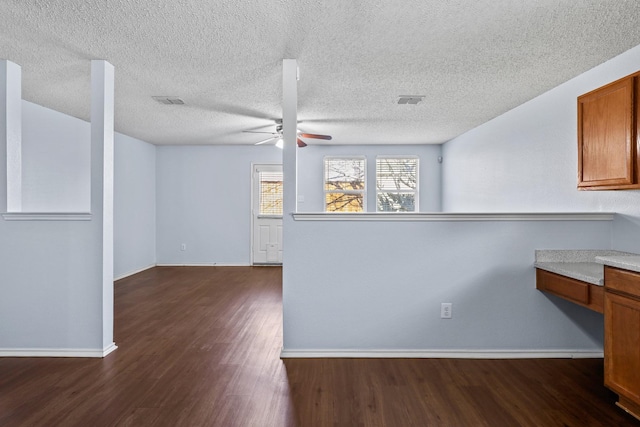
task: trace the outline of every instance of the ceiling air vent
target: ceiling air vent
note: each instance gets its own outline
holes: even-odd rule
[[[169,105],[184,105],[184,101],[178,97],[174,96],[152,96],[153,99],[162,104]]]
[[[422,101],[426,97],[422,95],[400,95],[398,100],[398,104],[408,104],[415,105]]]

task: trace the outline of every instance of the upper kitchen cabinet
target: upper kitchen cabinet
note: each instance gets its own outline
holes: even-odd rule
[[[638,78],[639,72],[578,97],[578,188],[582,190],[607,190],[640,189],[640,174],[638,168],[640,153],[637,140],[638,134]]]

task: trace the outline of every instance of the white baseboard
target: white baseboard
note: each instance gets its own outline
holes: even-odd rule
[[[181,264],[163,263],[159,263],[155,266],[162,267],[194,267],[211,266],[234,267],[244,267],[251,266],[251,264],[245,263],[189,263]]]
[[[147,270],[156,267],[156,263],[149,265],[146,267],[130,272],[120,276],[114,278],[114,282],[131,276]]]
[[[131,276],[155,267],[190,267],[213,266],[236,267],[236,266],[241,267],[251,266],[251,264],[241,263],[234,264],[230,263],[210,263],[188,264],[173,264],[169,263],[165,264],[162,263],[156,264],[155,263],[148,266],[125,274],[114,278],[114,282]]]
[[[603,358],[603,351],[573,350],[292,350],[282,349],[280,357],[284,359],[289,358],[445,358],[468,359],[521,359],[544,358]]]
[[[113,343],[103,349],[62,349],[40,348],[0,349],[0,357],[52,357],[88,358],[102,358],[114,351],[118,347]]]
[[[102,353],[102,357],[105,357],[114,351],[118,348],[115,343],[111,343],[111,344],[103,349]]]

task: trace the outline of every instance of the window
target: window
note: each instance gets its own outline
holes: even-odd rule
[[[324,158],[324,178],[325,212],[361,212],[365,211],[365,177],[366,159],[363,157],[351,157],[347,158],[329,157]]]
[[[270,171],[259,171],[259,215],[268,216],[282,216],[283,212],[283,207],[282,203],[283,197],[283,176],[282,172]]]
[[[418,204],[418,157],[378,157],[376,160],[376,203],[378,212],[415,212]]]

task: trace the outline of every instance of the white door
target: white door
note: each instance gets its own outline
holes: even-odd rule
[[[252,242],[253,264],[282,264],[282,217],[283,207],[282,200],[283,192],[282,165],[253,165],[253,193],[252,210],[253,222]]]

